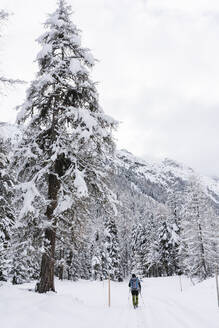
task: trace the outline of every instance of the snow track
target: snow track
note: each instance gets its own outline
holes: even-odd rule
[[[161,300],[156,297],[152,297],[148,303],[146,309],[145,308],[146,315],[148,319],[148,328],[154,327],[171,328],[209,328],[209,320],[206,321],[201,314],[194,310],[189,307],[191,306],[183,306],[175,301],[171,301]]]
[[[83,328],[218,328],[219,316],[219,312],[217,305],[214,279],[210,279],[193,287],[188,279],[183,278],[183,292],[180,291],[179,281],[177,277],[169,278],[155,278],[145,279],[142,283],[143,295],[139,297],[139,309],[133,309],[131,302],[131,297],[128,293],[128,282],[111,284],[111,307],[109,308],[107,304],[107,282],[90,282],[86,281],[72,282],[66,281],[62,282],[56,281],[57,293],[37,294],[32,291],[27,290],[33,288],[35,284],[25,284],[21,286],[13,286],[4,283],[0,290],[0,310],[1,326],[4,328],[46,328],[50,327],[57,328],[70,328],[74,327]]]
[[[214,292],[214,281],[210,280],[204,288],[201,283],[194,287],[191,285],[190,281],[184,278],[184,286],[185,291],[182,294],[179,287],[179,282],[177,277],[170,278],[144,279],[145,285],[143,285],[144,290],[143,299],[140,297],[139,301],[140,305],[138,309],[135,310],[129,306],[129,312],[126,313],[126,320],[120,320],[118,327],[121,328],[190,328],[218,328],[219,313],[216,306],[216,298]],[[216,314],[217,320],[215,317]]]

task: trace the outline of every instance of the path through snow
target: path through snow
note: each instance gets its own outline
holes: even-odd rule
[[[154,278],[144,279],[142,292],[143,298],[140,297],[140,304],[138,309],[134,310],[131,304],[131,297],[128,292],[127,281],[122,283],[111,283],[111,289],[112,297],[111,301],[112,305],[108,309],[107,302],[107,282],[89,282],[85,281],[73,282],[66,281],[62,282],[58,281],[56,283],[57,293],[37,294],[27,289],[34,288],[34,284],[26,284],[18,286],[13,286],[9,284],[4,284],[0,289],[0,320],[2,328],[73,328],[180,328],[219,328],[219,310],[217,307],[215,285],[214,279],[210,279],[193,287],[189,279],[183,278],[183,292],[180,291],[179,277],[169,277],[167,278]]]

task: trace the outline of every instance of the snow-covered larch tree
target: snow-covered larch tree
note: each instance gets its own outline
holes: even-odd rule
[[[41,293],[55,290],[54,281],[54,265],[56,236],[60,217],[63,219],[66,212],[76,204],[77,199],[89,197],[101,197],[105,200],[113,199],[106,182],[107,169],[105,163],[106,157],[113,153],[114,145],[112,134],[112,129],[116,127],[116,122],[104,113],[99,105],[97,92],[95,84],[89,77],[90,69],[94,66],[95,62],[89,50],[81,47],[80,32],[71,21],[71,7],[63,0],[59,0],[57,10],[49,16],[45,24],[47,30],[38,40],[42,48],[37,57],[39,69],[36,79],[32,82],[27,94],[27,99],[20,109],[18,120],[23,126],[24,132],[23,137],[13,158],[17,169],[17,174],[22,190],[23,205],[20,212],[20,220],[24,220],[27,215],[32,215],[34,223],[44,231],[44,242],[40,276],[40,280],[37,285],[36,290]]]
[[[196,178],[192,178],[189,186],[187,190],[187,195],[182,216],[182,224],[181,241],[180,252],[185,272],[186,273],[191,276],[195,276],[201,279],[205,279],[212,274],[212,268],[216,262],[217,254],[216,248],[217,240],[214,229],[217,225],[217,218],[212,209],[208,199],[202,190],[200,183]]]

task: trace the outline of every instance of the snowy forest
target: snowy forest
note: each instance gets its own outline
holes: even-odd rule
[[[54,277],[75,281],[79,279],[92,280],[104,280],[109,278],[114,281],[122,281],[134,272],[141,277],[157,277],[179,275],[186,275],[192,279],[196,278],[200,281],[213,276],[219,263],[219,180],[198,175],[192,169],[167,159],[162,162],[155,162],[137,158],[126,150],[117,150],[113,133],[115,129],[119,129],[118,122],[106,114],[99,103],[96,81],[92,81],[92,74],[96,61],[90,50],[81,44],[81,31],[73,24],[71,7],[63,0],[59,0],[57,9],[48,18],[45,23],[45,31],[38,39],[41,49],[36,58],[38,65],[38,73],[27,89],[25,102],[18,106],[17,124],[0,123],[0,280],[19,284],[32,281],[37,281],[35,290],[40,293],[55,291]],[[23,82],[0,76],[1,90],[7,85]],[[7,19],[8,13],[0,11],[1,25]]]

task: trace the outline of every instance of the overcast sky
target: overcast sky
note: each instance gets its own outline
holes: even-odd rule
[[[68,0],[74,12],[73,21],[82,31],[82,44],[90,48],[99,62],[93,70],[93,78],[100,83],[98,88],[102,107],[106,113],[121,121],[120,127],[116,135],[118,148],[125,148],[137,156],[168,157],[187,164],[203,174],[219,176],[219,54],[219,0]],[[56,0],[1,0],[0,7],[13,12],[3,31],[4,38],[0,39],[0,70],[8,77],[24,79],[29,82],[34,78],[37,67],[34,61],[39,50],[36,40],[43,31],[43,24],[47,14],[56,10]],[[13,108],[24,100],[26,86],[7,91],[7,96],[1,98],[1,110],[0,121],[14,121],[16,114]]]

